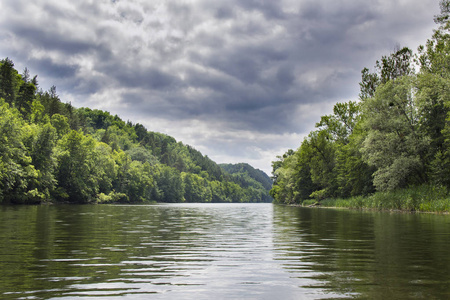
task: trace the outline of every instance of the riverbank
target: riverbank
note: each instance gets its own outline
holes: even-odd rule
[[[425,185],[427,186],[419,186],[398,190],[386,192],[378,192],[368,196],[359,196],[343,199],[325,199],[319,202],[316,206],[323,207],[349,208],[362,209],[391,210],[400,211],[434,212],[437,213],[450,213],[450,195],[448,189],[444,187],[431,186]],[[312,205],[315,201],[305,201],[302,206],[307,206]]]

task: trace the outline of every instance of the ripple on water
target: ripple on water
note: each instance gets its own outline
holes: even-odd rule
[[[8,242],[0,245],[0,298],[34,299],[147,299],[150,295],[152,299],[310,299],[352,297],[396,299],[400,296],[415,298],[426,297],[440,299],[448,295],[449,274],[444,271],[450,264],[447,252],[450,236],[442,234],[450,229],[444,219],[414,219],[402,220],[404,226],[398,226],[398,217],[390,215],[355,212],[278,207],[267,204],[176,204],[149,206],[55,206],[22,211],[26,215],[5,220],[15,231],[0,230],[0,239]],[[417,243],[413,237],[428,239],[428,244]],[[29,220],[22,225],[17,220]]]

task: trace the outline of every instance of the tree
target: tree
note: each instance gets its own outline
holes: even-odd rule
[[[380,83],[383,84],[387,83],[387,82],[407,75],[411,75],[413,70],[411,66],[412,62],[412,50],[406,47],[397,50],[389,56],[383,56],[381,60],[376,62],[376,67],[379,71],[380,77]]]
[[[59,185],[59,189],[56,196],[61,200],[79,203],[87,203],[94,202],[99,191],[98,173],[99,169],[95,163],[94,159],[96,142],[91,136],[85,136],[82,132],[78,131],[72,130],[59,141],[57,147],[57,159],[58,165],[57,174],[57,178]]]
[[[182,173],[183,184],[184,188],[184,198],[186,202],[211,202],[212,198],[211,190],[208,185],[208,181],[201,177],[195,174],[187,173]]]
[[[101,193],[108,193],[112,192],[113,182],[117,177],[118,167],[115,162],[113,155],[113,151],[110,146],[104,143],[99,142],[95,142],[95,147],[93,153],[91,153],[91,157],[93,165],[95,166],[96,170],[93,174],[95,182],[98,184],[98,191]]]
[[[184,188],[183,183],[180,172],[174,168],[162,165],[161,173],[157,179],[158,186],[162,193],[162,197],[160,200],[163,202],[182,202],[184,194]]]
[[[152,177],[151,166],[147,163],[142,163],[138,161],[132,161],[126,175],[128,183],[125,188],[122,192],[128,197],[130,202],[135,203],[150,201],[156,199],[152,199],[153,195],[154,183],[154,178]]]
[[[141,146],[137,146],[139,147],[134,147],[126,151],[126,152],[131,158],[133,160],[139,161],[143,163],[147,162],[151,164],[152,165],[154,165],[158,163],[158,161],[156,157],[152,155],[151,151]]]
[[[359,85],[360,85],[360,94],[359,96],[361,100],[365,100],[364,99],[373,97],[375,93],[376,89],[380,82],[379,74],[375,73],[370,73],[368,68],[363,68],[362,72],[361,70],[361,75],[362,79]]]
[[[7,58],[0,61],[0,98],[3,98],[8,104],[12,105],[15,101],[18,90],[18,77],[20,77],[17,72],[14,68],[14,63],[8,58]]]
[[[298,163],[298,157],[294,151],[290,148],[282,157],[278,156],[279,160],[272,163],[273,169],[273,173],[274,183],[272,189],[270,190],[270,194],[274,199],[275,203],[290,204],[297,203],[301,200],[298,196],[297,185],[297,180],[301,181],[300,186],[303,187],[303,181],[295,176],[296,167]],[[310,179],[310,174],[308,169],[308,174],[307,178]]]
[[[334,171],[336,173],[336,177],[338,188],[337,192],[338,196],[344,198],[352,196],[365,195],[372,193],[374,190],[372,174],[376,171],[376,168],[367,164],[364,160],[360,150],[367,135],[367,131],[362,128],[362,123],[358,122],[355,126],[349,138],[348,144],[343,145],[337,148],[336,155],[336,163]]]
[[[12,109],[0,98],[0,198],[3,202],[10,203],[35,203],[41,201],[37,190],[32,189],[32,185],[38,176],[38,173],[32,164],[32,160],[24,144],[25,124],[16,109]]]
[[[55,128],[59,138],[60,138],[69,132],[70,128],[67,117],[59,114],[54,114],[53,116],[52,114],[51,120],[50,120],[53,127]]]
[[[406,76],[393,80],[379,86],[374,97],[364,101],[365,124],[368,134],[363,144],[363,157],[368,164],[377,168],[374,174],[374,184],[378,190],[391,190],[407,186],[411,184],[420,184],[427,181],[425,169],[425,158],[426,150],[430,142],[429,138],[420,130],[418,112],[413,90],[413,77]]]
[[[51,192],[55,189],[56,182],[55,175],[56,160],[55,159],[53,150],[56,144],[57,134],[56,129],[48,123],[37,128],[36,133],[32,135],[31,156],[33,165],[38,172],[37,181],[35,185],[43,200],[49,200]]]
[[[31,82],[30,82],[26,79],[25,78],[20,86],[17,98],[15,101],[15,105],[18,110],[22,113],[25,118],[27,118],[31,113],[32,102],[34,101],[35,97],[36,90],[36,86]],[[29,76],[26,73],[22,76]]]
[[[361,71],[362,77],[360,85],[360,99],[363,100],[374,97],[376,89],[380,84],[384,84],[391,80],[407,75],[410,75],[413,71],[411,66],[412,62],[412,50],[406,47],[405,47],[395,51],[395,52],[388,56],[382,56],[381,61],[376,61],[376,73],[370,73],[369,69],[365,68]]]
[[[440,9],[441,13],[440,14],[435,16],[434,19],[435,23],[439,24],[445,28],[449,29],[448,28],[448,26],[450,19],[450,1],[448,0],[441,0],[440,3]]]
[[[336,103],[333,109],[334,115],[322,116],[320,122],[316,124],[316,127],[326,131],[331,139],[342,144],[348,144],[348,139],[360,118],[360,104],[350,101],[346,103]]]
[[[310,171],[312,183],[318,187],[317,190],[324,190],[323,197],[335,196],[336,186],[336,177],[333,171],[335,166],[335,158],[336,144],[331,141],[329,133],[325,129],[311,132],[306,140],[302,144],[308,154]]]

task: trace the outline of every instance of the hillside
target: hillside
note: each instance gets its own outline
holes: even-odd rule
[[[232,175],[232,180],[236,183],[243,187],[248,188],[253,188],[264,195],[260,197],[264,198],[264,202],[271,202],[273,200],[269,194],[269,192],[272,186],[272,181],[270,177],[264,172],[258,169],[253,168],[253,167],[246,163],[239,163],[237,164],[220,164],[220,167],[226,172]]]
[[[265,188],[239,180],[210,159],[192,147],[184,144],[167,135],[147,130],[143,125],[124,121],[117,116],[105,111],[74,107],[69,103],[65,103],[58,97],[55,86],[46,92],[39,88],[36,75],[31,79],[26,68],[21,75],[14,67],[14,63],[7,58],[0,61],[0,203],[10,203],[35,204],[47,202],[64,203],[142,203],[155,201],[163,202],[267,202]]]
[[[260,183],[265,189],[270,190],[272,187],[272,181],[270,177],[264,172],[261,170],[253,168],[252,166],[246,163],[239,163],[237,164],[219,164],[221,168],[225,170],[227,172],[232,175],[237,175],[244,174]]]

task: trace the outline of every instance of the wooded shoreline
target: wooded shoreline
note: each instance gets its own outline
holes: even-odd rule
[[[20,75],[11,59],[0,60],[0,203],[13,204],[35,204],[51,202],[92,203],[149,203],[153,201],[168,202],[273,202],[269,192],[272,182],[269,176],[245,163],[220,165],[190,146],[176,140],[170,136],[148,130],[141,124],[123,120],[118,116],[105,111],[87,108],[76,108],[60,99],[54,86],[48,91],[40,90],[36,75],[31,77],[27,68]]]
[[[332,114],[323,116],[317,121],[315,130],[311,131],[296,150],[289,150],[272,163],[274,183],[270,192],[276,203],[308,205],[316,202],[326,206],[422,211],[450,211],[450,93],[450,0],[440,0],[441,14],[434,17],[438,27],[424,45],[419,47],[416,54],[408,47],[398,48],[375,63],[374,72],[365,67],[361,72],[360,93],[358,100],[335,104]]]

